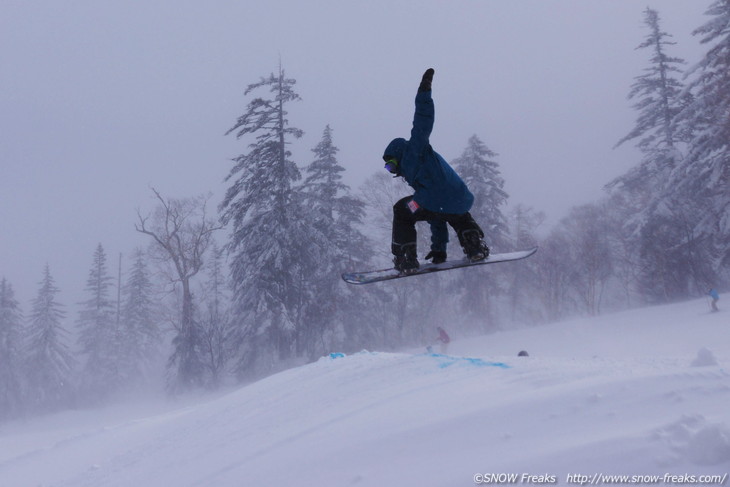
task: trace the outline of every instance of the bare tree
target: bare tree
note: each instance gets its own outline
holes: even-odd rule
[[[591,315],[599,314],[604,290],[613,273],[613,263],[612,250],[606,231],[608,225],[607,208],[605,204],[598,203],[579,206],[572,209],[568,217],[561,222],[560,227],[567,238],[570,258],[565,264],[571,267],[571,275],[570,284],[579,300],[584,305],[587,312]]]
[[[566,316],[567,310],[571,303],[569,293],[571,278],[571,271],[566,264],[570,258],[569,241],[568,237],[558,230],[553,230],[540,244],[540,252],[534,257],[536,268],[535,283],[540,291],[536,294],[543,306],[546,321],[556,321]]]
[[[182,303],[178,333],[173,342],[175,348],[169,362],[171,368],[177,365],[176,374],[170,385],[173,390],[203,384],[205,368],[200,357],[201,349],[201,337],[194,319],[193,295],[191,289],[191,280],[202,268],[205,254],[212,241],[212,233],[222,227],[216,225],[214,220],[207,217],[206,209],[209,197],[202,196],[182,199],[164,199],[156,189],[152,189],[159,203],[152,215],[143,216],[138,212],[138,223],[134,226],[138,232],[148,235],[152,238],[161,258],[170,263],[173,269],[173,281],[182,287]]]

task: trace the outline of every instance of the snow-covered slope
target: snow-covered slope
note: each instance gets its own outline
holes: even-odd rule
[[[222,397],[159,414],[128,413],[125,420],[106,412],[73,413],[0,427],[0,486],[156,486],[467,486],[515,473],[520,477],[514,483],[528,483],[524,473],[558,484],[581,480],[577,475],[658,475],[659,479],[633,478],[647,483],[672,484],[671,475],[685,476],[726,475],[730,470],[730,377],[724,367],[730,364],[730,312],[710,314],[702,300],[512,331],[452,343],[449,355],[482,359],[470,360],[415,353],[364,352],[344,357],[335,356],[267,378]],[[524,348],[531,356],[516,357]]]

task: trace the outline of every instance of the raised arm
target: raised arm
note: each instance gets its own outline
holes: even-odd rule
[[[431,67],[424,74],[420,83],[415,101],[415,112],[414,116],[410,142],[418,154],[429,144],[429,138],[433,128],[435,117],[435,110],[433,101],[431,95],[431,87],[434,71]]]

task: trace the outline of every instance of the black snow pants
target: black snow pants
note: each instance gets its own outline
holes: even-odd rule
[[[460,245],[464,246],[464,234],[475,230],[482,239],[484,234],[469,212],[461,214],[451,214],[432,212],[415,204],[411,195],[398,201],[393,207],[392,248],[393,255],[400,255],[404,246],[416,244],[417,239],[416,222],[421,221],[427,221],[431,224],[432,240],[431,250],[446,251],[446,245],[448,241],[448,232],[446,224],[450,225],[455,231],[459,239]]]

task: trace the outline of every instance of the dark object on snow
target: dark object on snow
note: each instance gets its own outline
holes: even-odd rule
[[[529,355],[527,351],[523,350],[518,353],[519,358],[520,357],[528,357]]]

